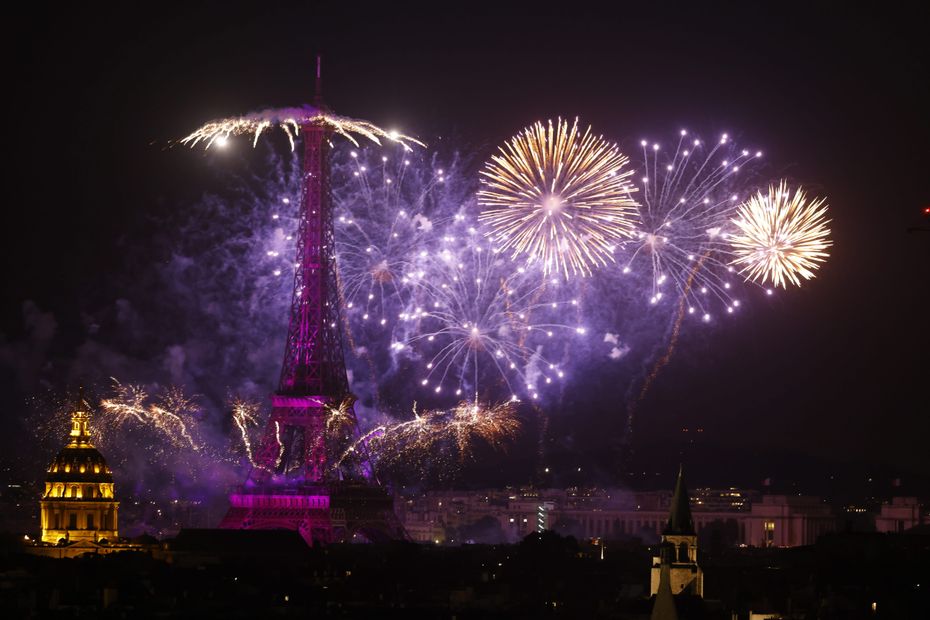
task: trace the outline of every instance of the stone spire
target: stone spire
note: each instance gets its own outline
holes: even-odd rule
[[[690,509],[689,498],[685,484],[683,474],[683,467],[681,464],[671,504],[669,517],[663,535],[696,535],[694,524]]]

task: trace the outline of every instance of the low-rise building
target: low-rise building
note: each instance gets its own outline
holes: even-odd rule
[[[606,489],[510,489],[499,490],[430,492],[416,497],[398,498],[397,512],[411,538],[423,542],[458,544],[472,539],[476,542],[516,542],[533,532],[549,529],[581,539],[613,539],[638,538],[649,545],[660,541],[674,496],[668,491],[633,491]],[[691,494],[690,507],[696,533],[703,545],[717,548],[741,546],[758,547],[793,547],[813,544],[820,535],[844,529],[842,517],[823,499],[811,496],[762,493],[732,488],[716,489],[698,488]],[[917,498],[891,498],[870,517],[877,532],[901,532],[929,521]],[[499,523],[499,530],[487,539],[459,534],[479,522],[487,523]],[[481,530],[489,534],[490,527]]]

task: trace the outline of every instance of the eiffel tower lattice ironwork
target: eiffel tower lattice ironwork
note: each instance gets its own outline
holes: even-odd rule
[[[254,456],[253,466],[246,482],[230,495],[231,507],[219,527],[242,529],[297,529],[309,544],[352,539],[382,540],[403,537],[403,532],[394,514],[392,498],[381,488],[360,459],[353,461],[338,459],[358,433],[345,367],[341,331],[342,327],[336,277],[332,205],[328,181],[331,126],[313,121],[300,125],[299,136],[303,153],[303,175],[293,295],[283,363],[278,388],[272,396],[272,411]],[[317,57],[316,95],[314,106],[321,116],[327,113],[320,94],[320,61]]]

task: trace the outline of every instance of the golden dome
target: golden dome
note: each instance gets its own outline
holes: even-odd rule
[[[46,481],[52,483],[60,482],[65,483],[113,483],[112,472],[108,466],[104,457],[97,449],[87,444],[79,447],[67,446],[60,451],[49,467]]]
[[[43,499],[53,499],[91,501],[112,501],[114,496],[114,482],[112,472],[102,454],[91,444],[88,426],[90,414],[90,407],[84,399],[82,390],[70,415],[72,423],[68,443],[57,455],[48,468]]]
[[[102,540],[116,540],[118,536],[118,502],[114,497],[114,485],[112,472],[100,452],[91,444],[89,431],[90,405],[84,400],[82,389],[70,414],[71,426],[67,444],[57,455],[49,467],[43,495],[40,501],[41,539],[44,544],[98,543]]]

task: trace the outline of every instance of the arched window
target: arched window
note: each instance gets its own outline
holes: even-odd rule
[[[689,562],[688,551],[688,546],[687,542],[682,541],[679,545],[678,556],[678,562]]]

